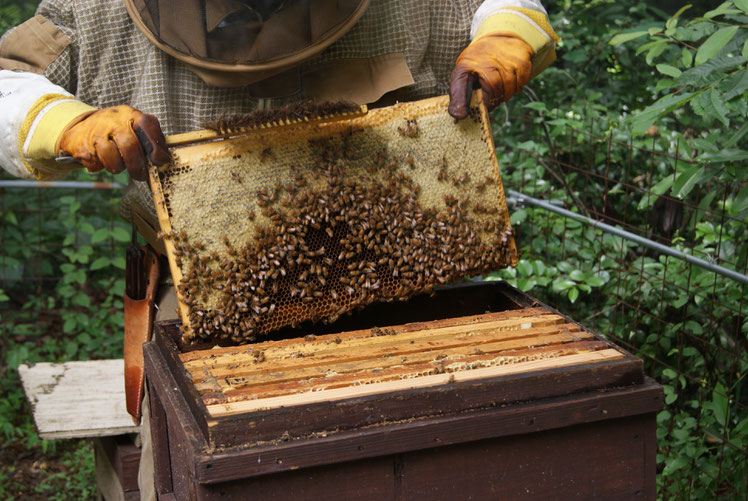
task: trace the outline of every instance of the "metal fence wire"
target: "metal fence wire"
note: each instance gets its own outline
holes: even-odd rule
[[[748,463],[748,401],[744,379],[748,367],[746,302],[748,222],[729,204],[742,187],[718,179],[720,166],[700,165],[680,134],[664,135],[653,128],[645,138],[634,138],[606,123],[578,120],[540,119],[534,114],[494,126],[504,185],[512,197],[515,236],[522,251],[520,267],[497,274],[544,300],[643,359],[648,373],[664,385],[666,408],[658,416],[658,495],[665,499],[745,499]],[[526,131],[523,142],[502,144],[501,127],[518,127]],[[677,179],[682,172],[703,172],[704,183],[684,187]],[[578,217],[552,212],[559,206],[597,222],[587,225]],[[627,238],[602,230],[599,224],[612,226]],[[701,262],[700,267],[685,262],[684,255]],[[665,245],[671,256],[654,249]]]

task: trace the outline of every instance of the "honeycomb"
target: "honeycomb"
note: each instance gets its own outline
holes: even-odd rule
[[[151,169],[151,182],[180,306],[185,341],[229,339],[245,343],[277,329],[307,321],[330,321],[376,301],[405,300],[439,285],[505,267],[517,259],[487,115],[476,92],[468,119],[456,122],[447,114],[448,96],[373,110],[363,117],[320,124],[302,124],[268,128],[243,136],[174,148],[172,165]]]

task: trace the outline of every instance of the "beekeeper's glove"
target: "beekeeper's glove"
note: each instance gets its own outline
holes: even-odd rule
[[[480,87],[483,91],[486,104],[490,109],[507,100],[520,91],[529,80],[547,67],[555,58],[555,44],[559,39],[550,26],[545,12],[526,8],[500,6],[494,14],[487,17],[474,34],[473,41],[458,57],[452,74],[449,91],[450,98],[449,113],[458,120],[467,116],[470,96],[474,87]],[[476,14],[476,19],[481,16],[481,9]]]
[[[168,163],[170,159],[165,140],[158,121],[154,116],[145,114],[129,106],[124,105],[97,110],[80,115],[58,138],[56,149],[62,154],[72,156],[91,172],[96,172],[103,169],[116,174],[126,169],[134,180],[144,181],[147,177],[147,159],[157,165]]]

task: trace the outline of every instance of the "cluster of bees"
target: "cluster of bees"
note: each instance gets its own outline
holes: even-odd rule
[[[334,322],[338,317],[377,301],[403,300],[467,276],[474,276],[508,265],[511,231],[499,217],[484,217],[490,210],[465,198],[445,195],[443,208],[424,207],[419,201],[420,187],[411,179],[408,157],[398,159],[384,150],[371,157],[357,176],[350,176],[351,148],[346,138],[310,143],[316,158],[312,167],[297,170],[292,179],[255,193],[256,206],[247,219],[257,219],[254,239],[239,246],[227,234],[222,237],[223,252],[207,252],[204,245],[183,232],[166,235],[173,241],[177,263],[184,274],[178,286],[181,300],[189,307],[189,323],[182,328],[185,340],[226,339],[247,343],[259,336],[285,326],[295,326],[305,321]],[[434,176],[447,168],[445,161],[433,167]],[[452,181],[445,176],[442,183],[452,186]],[[459,183],[469,182],[457,175]]]

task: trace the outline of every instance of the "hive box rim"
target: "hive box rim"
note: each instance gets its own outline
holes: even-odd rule
[[[643,361],[608,343],[623,354],[622,358],[610,361],[576,365],[408,390],[301,405],[260,410],[229,416],[211,417],[205,405],[178,357],[178,346],[166,335],[159,331],[155,341],[145,345],[144,350],[153,383],[159,385],[168,380],[171,387],[179,389],[180,405],[194,424],[201,450],[212,452],[236,447],[261,446],[270,443],[280,443],[283,439],[304,437],[353,430],[405,420],[435,418],[526,401],[540,400],[611,388],[643,384]],[[514,296],[517,305],[530,306],[527,296],[507,286],[505,290]],[[553,309],[534,301],[533,306],[540,305],[558,315]]]

